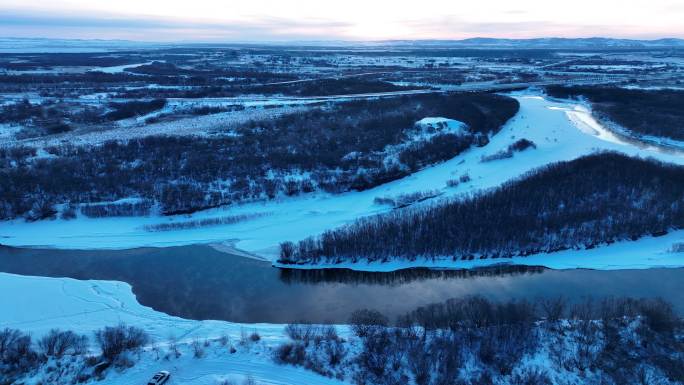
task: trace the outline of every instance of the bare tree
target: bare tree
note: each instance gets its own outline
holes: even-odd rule
[[[360,337],[367,337],[377,328],[387,326],[388,322],[387,318],[379,312],[375,310],[366,309],[362,309],[353,312],[350,317],[349,321],[355,334]]]
[[[547,298],[543,299],[539,302],[542,310],[547,320],[551,322],[556,322],[561,319],[564,315],[567,307],[567,299],[562,296],[551,298]]]
[[[78,335],[72,331],[63,331],[56,329],[52,329],[38,341],[38,345],[44,355],[50,356],[61,357],[69,351],[73,354],[80,354],[84,352],[87,346],[87,337],[85,336]]]

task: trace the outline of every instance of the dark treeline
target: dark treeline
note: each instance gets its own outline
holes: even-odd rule
[[[402,72],[398,71],[394,73],[383,74],[382,79],[386,81],[401,82],[406,82],[416,84],[453,84],[458,85],[463,83],[466,81],[467,73],[459,70],[447,70],[441,69],[437,70],[423,69],[418,72]],[[486,71],[481,69],[481,73]]]
[[[253,84],[257,77],[253,76],[252,80],[239,80],[228,85],[218,86],[207,82],[206,86],[189,89],[142,89],[128,90],[118,93],[118,97],[131,98],[150,97],[167,98],[233,97],[248,94],[262,94],[267,95],[280,94],[290,96],[324,96],[368,93],[391,92],[420,89],[427,87],[418,87],[400,86],[387,82],[378,80],[357,78],[325,79],[298,82],[265,84]],[[265,75],[261,73],[260,79],[264,80]]]
[[[77,107],[58,101],[44,101],[40,103],[32,103],[26,99],[0,107],[0,123],[10,123],[21,124],[23,127],[16,137],[21,139],[66,132],[72,130],[72,125],[104,123],[143,115],[163,108],[167,103],[164,99],[118,102],[109,103],[107,109],[103,106],[81,106]]]
[[[615,87],[572,87],[554,86],[547,88],[547,93],[553,97],[566,98],[584,97],[592,102],[594,110],[615,122],[639,135],[648,135],[669,138],[682,141],[684,137],[684,91],[678,90],[649,90],[627,89]]]
[[[494,302],[482,297],[466,297],[425,306],[400,317],[399,327],[390,327],[388,319],[378,311],[363,308],[353,313],[349,322],[356,339],[355,346],[339,338],[333,328],[291,323],[284,329],[291,341],[281,344],[273,353],[274,362],[299,366],[326,376],[368,385],[388,385],[414,383],[418,385],[485,385],[502,384],[539,385],[575,383],[603,385],[676,383],[684,382],[684,370],[681,366],[683,341],[681,334],[683,324],[670,303],[657,299],[607,298],[599,302],[591,299],[571,305],[562,297],[528,301]]]
[[[154,61],[153,63],[130,68],[125,71],[129,73],[153,76],[182,77],[192,77],[209,79],[228,80],[233,83],[242,81],[248,83],[256,81],[264,82],[267,81],[290,81],[299,79],[296,74],[288,73],[274,73],[264,69],[260,70],[251,68],[231,67],[226,67],[213,62],[213,65],[201,66],[193,65],[191,69],[178,66],[183,65],[187,66],[190,63],[186,62],[175,63]]]
[[[127,52],[120,52],[118,56],[113,55],[109,56],[98,53],[22,53],[6,54],[6,60],[0,59],[0,68],[5,68],[11,70],[35,70],[41,68],[51,68],[57,66],[103,66],[101,67],[116,66],[135,63],[141,60],[133,55],[121,55]]]
[[[132,101],[121,103],[110,103],[110,108],[114,109],[103,116],[107,120],[118,120],[130,118],[137,116],[141,116],[163,108],[167,102],[165,99],[155,99],[148,101]]]
[[[0,75],[0,84],[22,84],[31,85],[56,84],[80,84],[86,83],[93,84],[103,83],[111,85],[111,83],[127,83],[138,82],[148,84],[152,82],[165,84],[171,82],[175,83],[179,81],[169,77],[160,76],[156,77],[143,77],[128,73],[107,73],[96,71],[83,73],[41,73],[19,74],[15,75],[5,74]]]
[[[432,47],[412,47],[409,45],[402,47],[388,47],[376,50],[341,49],[337,50],[333,49],[328,50],[314,51],[302,49],[289,51],[293,56],[296,52],[300,55],[304,54],[308,57],[336,55],[341,55],[369,57],[450,57],[459,58],[463,57],[484,58],[530,59],[549,59],[557,56],[556,51],[551,49],[504,49],[494,48],[490,49],[472,48],[459,48],[449,47],[447,42],[445,45]],[[283,53],[270,48],[265,48],[260,52],[267,53]]]
[[[332,192],[366,189],[404,176],[424,165],[448,159],[472,145],[481,145],[518,111],[518,102],[511,98],[490,94],[430,94],[343,103],[271,120],[248,123],[236,128],[233,135],[185,138],[173,137],[147,137],[122,143],[113,141],[94,147],[57,146],[45,149],[55,157],[34,159],[29,151],[0,151],[0,218],[12,218],[24,215],[30,219],[40,219],[54,215],[53,205],[66,202],[77,203],[103,202],[132,197],[154,198],[165,214],[179,214],[239,201],[305,193],[320,189]],[[435,136],[432,141],[411,143],[411,134],[415,122],[427,116],[440,116],[468,123],[469,132],[462,136],[447,134]],[[398,154],[403,163],[386,164],[385,157]],[[309,177],[289,178],[291,172],[309,172]],[[393,145],[397,154],[385,154],[387,147]]]
[[[513,266],[492,266],[475,269],[451,269],[445,270],[421,268],[405,269],[387,272],[369,272],[346,269],[295,269],[279,268],[279,279],[288,284],[296,284],[303,283],[315,285],[321,283],[344,283],[365,284],[387,286],[395,286],[404,285],[412,282],[436,279],[450,280],[483,277],[495,277],[540,274],[546,270],[544,267],[517,265]]]
[[[410,89],[423,88],[425,87],[414,87],[398,86],[391,83],[382,81],[358,78],[345,78],[341,79],[324,79],[313,81],[277,85],[258,86],[250,88],[249,91],[266,94],[281,93],[285,95],[304,96],[336,95],[340,95],[360,93],[368,93],[400,91]]]
[[[613,297],[607,297],[599,301],[589,298],[571,304],[565,297],[538,298],[531,302],[523,300],[507,302],[496,302],[480,296],[470,296],[462,298],[453,298],[443,302],[426,305],[398,317],[397,324],[403,327],[419,326],[424,332],[445,329],[456,330],[518,324],[531,324],[540,320],[555,321],[566,319],[587,321],[596,320],[610,320],[625,317],[645,317],[650,327],[658,331],[673,331],[680,321],[671,304],[661,299],[644,299]]]
[[[80,206],[80,210],[83,215],[93,218],[104,217],[131,216],[144,216],[150,214],[153,202],[149,200],[141,200],[143,201],[130,203],[131,202],[120,203],[84,205]]]
[[[401,210],[360,220],[353,224],[295,244],[285,243],[281,245],[281,263],[355,262],[361,259],[375,260],[430,258],[447,256],[464,259],[510,257],[575,248],[589,248],[619,240],[634,239],[650,234],[664,234],[670,229],[684,227],[684,168],[613,153],[601,153],[543,167],[531,172],[488,193],[465,199],[448,201],[425,208]]]
[[[31,103],[27,100],[23,100],[16,103],[8,104],[0,108],[0,123],[23,123],[33,119],[40,119],[51,118],[62,119],[65,115],[60,111],[47,104],[35,104]]]
[[[17,133],[17,138],[55,134],[69,131],[70,127],[66,120],[70,117],[66,112],[64,108],[56,104],[32,104],[27,99],[20,102],[0,107],[0,123],[12,123],[24,125],[23,129]]]
[[[24,86],[27,90],[32,86],[34,91],[36,85],[63,85],[68,88],[77,85],[84,85],[93,87],[100,86],[111,86],[119,83],[123,85],[130,84],[137,84],[144,86],[149,84],[191,86],[204,86],[229,85],[296,80],[296,77],[265,71],[253,71],[237,69],[218,73],[208,72],[199,72],[193,75],[174,75],[154,74],[144,75],[131,72],[111,73],[96,71],[81,73],[49,73],[11,74],[0,74],[0,85],[6,88],[10,85]],[[241,80],[237,81],[230,78],[239,76]]]

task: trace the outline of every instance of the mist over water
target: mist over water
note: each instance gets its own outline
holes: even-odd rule
[[[684,291],[684,269],[661,269],[605,271],[583,270],[550,270],[539,267],[501,266],[475,270],[443,270],[415,269],[384,273],[372,273],[347,270],[283,270],[271,267],[270,263],[221,253],[207,246],[187,246],[168,248],[148,248],[117,251],[79,251],[0,248],[0,271],[19,274],[82,279],[115,280],[129,282],[140,303],[166,313],[192,319],[217,319],[238,322],[258,322],[283,323],[299,321],[344,323],[352,311],[362,308],[378,309],[392,319],[418,307],[452,298],[479,295],[498,301],[564,296],[572,302],[591,297],[598,300],[609,296],[660,297],[672,302],[679,313],[684,315],[684,298],[677,294]]]

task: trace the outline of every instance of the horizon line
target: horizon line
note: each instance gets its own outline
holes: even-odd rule
[[[446,38],[390,39],[311,39],[234,39],[207,39],[185,40],[148,40],[113,38],[78,38],[74,37],[16,36],[6,36],[0,36],[0,40],[35,40],[58,41],[105,42],[116,42],[158,44],[272,44],[295,43],[382,43],[405,42],[466,42],[476,40],[524,41],[549,40],[616,40],[630,42],[657,42],[665,40],[676,40],[684,42],[684,38],[670,35],[664,35],[660,37],[651,38],[614,37],[605,35],[599,35],[588,37],[565,37],[554,35],[538,37],[515,38],[511,37],[494,37],[480,36],[464,38],[444,39]]]

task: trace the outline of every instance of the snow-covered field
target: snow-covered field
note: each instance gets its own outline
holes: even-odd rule
[[[92,69],[91,71],[103,72],[109,74],[122,73],[128,69],[153,64],[153,61],[149,61],[141,63],[133,64],[129,64],[116,66],[104,67],[97,67]]]
[[[391,196],[429,190],[440,190],[443,197],[468,194],[497,186],[540,166],[553,162],[573,159],[600,150],[620,151],[632,156],[653,157],[671,163],[684,164],[684,156],[661,151],[655,147],[642,148],[630,143],[614,140],[581,103],[551,100],[532,90],[513,94],[521,104],[520,112],[484,147],[470,150],[446,162],[430,167],[399,180],[362,192],[351,192],[335,195],[320,193],[209,210],[193,214],[191,220],[258,213],[270,214],[239,223],[202,228],[160,232],[149,232],[144,229],[149,225],[190,220],[189,216],[162,217],[79,219],[69,221],[57,220],[26,223],[22,220],[3,222],[0,228],[0,243],[12,246],[42,246],[69,249],[128,248],[144,246],[166,246],[202,243],[218,243],[273,260],[277,257],[279,242],[296,241],[351,222],[358,218],[388,211],[391,207],[374,204],[374,197]],[[537,149],[515,154],[512,158],[480,163],[483,156],[494,154],[522,137],[536,143]],[[664,242],[659,249],[643,255],[642,264],[633,258],[627,265],[657,266],[663,259],[649,259],[669,247],[663,240],[681,241],[682,233],[677,232],[657,242]],[[468,174],[472,181],[447,188],[446,181]],[[606,261],[591,263],[587,260],[576,262],[572,267],[606,267]],[[618,252],[615,256],[612,252],[605,257],[611,257],[617,267],[624,260]],[[649,244],[649,239],[628,244],[635,249]],[[605,248],[606,252],[616,249]]]
[[[172,374],[172,380],[167,384],[202,385],[216,385],[220,379],[235,379],[241,382],[243,378],[251,377],[259,384],[288,384],[292,385],[313,384],[340,384],[340,382],[326,378],[300,368],[276,365],[271,358],[271,348],[287,339],[283,331],[284,325],[260,324],[245,325],[219,321],[193,321],[170,316],[139,304],[127,283],[108,281],[82,281],[64,278],[31,277],[0,273],[0,292],[15,294],[0,296],[0,326],[22,330],[37,339],[53,328],[71,330],[89,336],[92,342],[92,332],[106,326],[115,326],[122,322],[142,328],[153,337],[153,345],[143,350],[137,364],[123,373],[111,369],[103,383],[110,385],[129,384],[145,384],[158,370],[169,370]],[[189,345],[195,339],[212,340],[227,336],[229,345],[223,346],[216,341],[211,342],[203,358],[194,358]],[[182,354],[180,358],[163,359],[168,344],[173,338],[177,341]],[[262,337],[259,342],[241,343],[243,333],[251,334],[254,330]],[[341,335],[349,335],[347,327],[337,327]],[[237,351],[231,354],[228,346],[234,346]],[[160,353],[154,350],[155,345]]]
[[[272,119],[282,115],[299,112],[306,108],[301,106],[281,106],[269,108],[251,108],[241,111],[232,111],[200,116],[194,116],[171,121],[163,121],[149,124],[145,123],[144,119],[168,112],[183,112],[176,108],[176,104],[170,103],[170,106],[142,117],[121,121],[109,128],[98,131],[77,132],[78,131],[44,137],[21,140],[18,144],[42,148],[68,143],[87,146],[100,145],[109,140],[128,140],[155,135],[200,136],[228,132],[237,125],[253,120]],[[17,140],[9,134],[3,134],[0,130],[0,146],[17,144]],[[204,104],[199,103],[190,106],[184,105],[185,110],[191,107],[200,107]]]
[[[193,136],[227,132],[234,126],[254,120],[264,120],[273,119],[279,116],[302,111],[313,105],[329,102],[342,102],[361,99],[368,99],[439,92],[441,91],[419,89],[403,91],[311,97],[273,96],[252,96],[204,98],[169,98],[164,108],[146,115],[119,121],[115,124],[99,126],[97,130],[76,130],[60,134],[17,140],[14,136],[15,132],[0,128],[0,146],[12,147],[18,145],[40,147],[58,146],[66,143],[83,146],[99,145],[110,140],[122,141],[155,135]],[[246,109],[206,115],[187,116],[194,108],[211,107],[229,108],[240,105]],[[186,115],[176,120],[147,123],[145,119],[166,114]],[[111,94],[107,93],[88,94],[84,101],[99,104]],[[28,100],[34,103],[39,103],[43,100],[38,94]],[[22,100],[26,95],[17,95],[13,100]],[[113,102],[118,99],[108,99]]]

